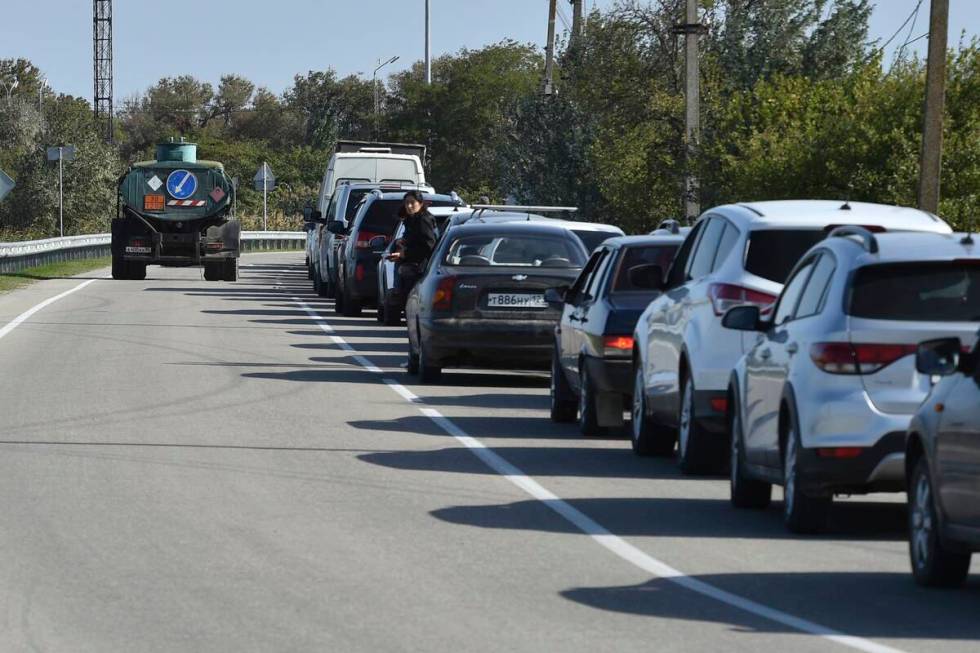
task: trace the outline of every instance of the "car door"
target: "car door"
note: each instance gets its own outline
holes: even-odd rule
[[[582,318],[585,314],[585,307],[589,300],[589,292],[601,274],[609,255],[608,248],[601,248],[593,253],[579,277],[566,295],[568,300],[564,307],[560,325],[561,361],[570,384],[577,390],[579,386],[578,373],[578,357],[582,340],[581,329],[584,325]]]
[[[792,335],[795,310],[803,294],[818,257],[810,256],[799,265],[785,286],[776,306],[771,328],[765,333],[760,335],[758,343],[746,354],[746,369],[744,393],[745,415],[745,445],[747,458],[753,462],[774,466],[778,465],[778,419],[783,390],[792,360],[799,352],[799,344]]]
[[[943,410],[938,425],[936,443],[936,458],[939,470],[938,489],[946,515],[953,524],[980,529],[980,375],[975,374],[958,377],[942,402]]]

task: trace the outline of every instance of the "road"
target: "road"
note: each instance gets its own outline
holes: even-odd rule
[[[730,509],[725,479],[681,477],[670,461],[636,459],[623,438],[583,439],[573,426],[555,426],[547,418],[547,377],[542,373],[448,371],[438,386],[417,386],[399,367],[406,357],[404,331],[378,326],[370,312],[355,320],[337,317],[330,301],[312,296],[299,253],[245,255],[240,283],[204,283],[199,270],[150,268],[147,281],[107,281],[105,270],[74,279],[48,280],[0,297],[0,329],[38,303],[76,288],[0,335],[0,635],[0,651],[598,651],[836,651],[976,651],[980,637],[980,576],[961,591],[926,591],[913,586],[908,573],[902,495],[841,501],[830,532],[819,537],[790,537],[780,523],[780,501],[759,514]]]

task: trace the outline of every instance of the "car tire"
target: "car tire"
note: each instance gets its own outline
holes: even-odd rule
[[[406,372],[411,375],[419,375],[419,356],[411,340],[411,336],[409,333],[409,349],[407,367]]]
[[[794,418],[790,417],[785,447],[783,467],[784,481],[784,495],[783,518],[786,528],[793,533],[802,534],[810,534],[818,532],[826,525],[832,505],[833,497],[829,495],[814,495],[804,492],[800,486],[801,474],[799,462],[800,439]]]
[[[307,258],[307,264],[306,262],[307,272],[307,276],[308,280],[314,280],[313,267],[309,262],[309,258]]]
[[[561,367],[557,350],[553,351],[550,384],[550,416],[552,421],[558,423],[567,423],[575,421],[577,414],[577,402]]]
[[[732,400],[730,426],[731,440],[730,463],[730,501],[735,508],[764,509],[771,504],[772,487],[770,483],[751,478],[745,472],[745,449],[740,406],[740,400],[737,392],[731,392]]]
[[[970,552],[951,551],[943,542],[933,488],[926,458],[923,456],[917,461],[908,484],[909,549],[913,578],[920,585],[930,587],[956,587],[964,582],[969,572],[971,556]]]
[[[379,324],[384,325],[385,323],[385,309],[383,304],[379,303],[376,310],[375,314],[376,320]]]
[[[339,315],[343,315],[344,307],[344,295],[342,291],[338,286],[335,295],[335,299],[334,308],[335,312]]]
[[[362,313],[362,306],[360,301],[352,297],[345,289],[343,292],[342,311],[342,315],[346,317],[359,317]]]
[[[693,376],[689,374],[682,378],[682,391],[680,401],[680,413],[678,417],[678,463],[682,473],[690,475],[712,473],[718,470],[718,458],[713,449],[712,437],[698,422],[694,403],[695,391]]]
[[[580,388],[578,404],[578,422],[581,435],[591,437],[605,435],[606,429],[599,425],[596,402],[596,390],[594,386],[594,382],[588,372],[588,368],[583,364],[580,368]]]
[[[393,305],[390,301],[384,300],[381,304],[383,315],[382,323],[386,326],[400,326],[402,321],[401,308]]]
[[[641,456],[656,456],[663,457],[670,456],[674,450],[676,437],[672,431],[654,422],[646,408],[645,385],[641,366],[636,366],[631,415],[631,444],[634,454]]]
[[[425,351],[424,345],[420,333],[419,340],[418,357],[419,361],[418,368],[418,374],[420,382],[424,384],[432,384],[437,383],[441,380],[442,374],[442,367],[430,363]]]

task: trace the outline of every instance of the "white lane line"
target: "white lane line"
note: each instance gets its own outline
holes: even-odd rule
[[[79,290],[98,280],[99,279],[90,279],[62,293],[47,299],[22,313],[0,329],[0,339],[7,335],[25,321],[44,308]]]
[[[737,595],[687,575],[641,550],[608,530],[581,511],[564,501],[477,439],[471,436],[437,410],[425,406],[425,402],[403,385],[389,378],[382,378],[384,383],[408,402],[418,406],[421,413],[467,448],[490,468],[558,514],[607,550],[644,571],[681,587],[725,604],[800,632],[816,636],[847,647],[869,653],[904,653],[900,650],[859,637],[849,635]],[[302,300],[292,296],[293,301],[317,322],[324,331],[345,351],[354,351],[352,347],[334,332],[331,326]],[[357,360],[369,372],[380,373],[383,371],[358,355]]]

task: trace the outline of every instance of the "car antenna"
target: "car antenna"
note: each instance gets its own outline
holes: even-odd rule
[[[961,240],[961,244],[966,245],[973,245],[975,241],[972,236],[972,232],[968,232]]]
[[[850,211],[852,208],[849,203],[849,200],[845,200],[844,204],[840,207],[840,210]]]

